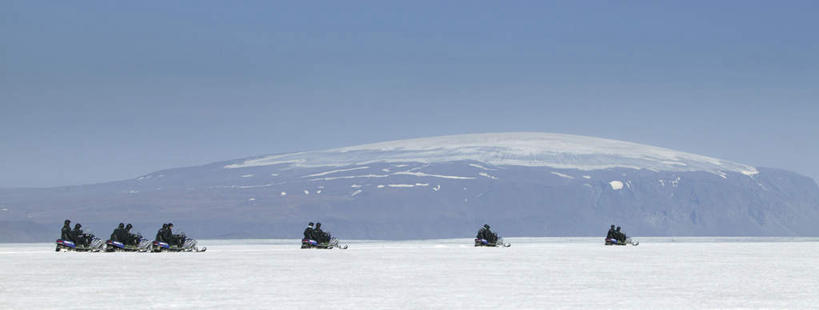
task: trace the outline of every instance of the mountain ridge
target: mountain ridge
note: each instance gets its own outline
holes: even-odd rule
[[[609,224],[621,224],[629,234],[661,236],[818,236],[819,230],[813,223],[819,220],[819,189],[813,179],[783,170],[751,166],[698,155],[613,140],[566,135],[505,133],[427,138],[403,140],[327,150],[256,156],[195,166],[162,170],[131,179],[81,186],[0,191],[0,228],[14,230],[15,241],[0,236],[0,242],[52,240],[64,218],[71,219],[104,236],[119,222],[129,222],[148,237],[164,222],[173,222],[197,239],[230,236],[238,238],[298,238],[305,222],[321,221],[341,238],[372,239],[409,239],[469,236],[482,223],[490,223],[506,236],[589,236],[602,234]],[[557,147],[536,145],[556,138],[561,145]],[[612,144],[621,150],[605,153],[598,148]],[[597,142],[591,147],[578,145],[579,141]],[[556,161],[575,168],[549,166]],[[510,165],[523,159],[529,160],[523,165]],[[526,137],[513,139],[508,135],[522,135]],[[568,150],[566,155],[553,150]]]

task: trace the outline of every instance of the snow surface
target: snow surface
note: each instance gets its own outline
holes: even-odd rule
[[[378,162],[412,162],[427,163],[461,161],[475,161],[496,166],[510,165],[515,166],[545,166],[564,169],[595,170],[613,168],[649,169],[659,171],[704,171],[719,175],[729,171],[750,175],[759,173],[755,167],[700,155],[651,146],[622,141],[574,135],[543,133],[520,132],[512,133],[472,134],[401,140],[327,150],[265,156],[226,165],[225,168],[243,168],[276,165],[288,165],[302,167],[312,167],[362,165]]]
[[[456,239],[396,242],[352,241],[348,250],[300,250],[295,240],[199,241],[209,249],[203,253],[55,253],[51,244],[0,244],[0,309],[369,309],[550,309],[559,308],[678,309],[705,308],[815,308],[819,302],[819,240],[811,239],[783,242],[779,239],[711,239],[707,238],[643,239],[638,247],[605,247],[599,238],[509,238],[511,248],[474,248],[471,239]]]

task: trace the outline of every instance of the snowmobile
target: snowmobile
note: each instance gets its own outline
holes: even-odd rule
[[[605,239],[605,245],[610,246],[623,246],[630,245],[635,246],[639,245],[639,241],[634,240],[631,238],[626,238],[625,241],[620,241],[614,238],[608,238],[610,239]]]
[[[102,250],[105,243],[100,239],[92,236],[88,245],[77,244],[74,242],[69,240],[57,239],[56,242],[56,251],[59,252],[75,251],[80,252],[98,252]]]
[[[151,252],[203,252],[207,250],[206,246],[201,249],[197,247],[197,241],[194,239],[186,237],[184,233],[179,236],[184,240],[182,246],[180,246],[177,244],[171,244],[167,242],[159,241],[153,241],[151,247]]]
[[[301,244],[301,249],[309,249],[313,248],[318,249],[333,249],[331,248],[347,249],[349,245],[339,245],[339,241],[335,238],[331,238],[329,242],[324,243],[320,243],[315,240],[309,239],[302,239]]]
[[[499,237],[496,242],[489,242],[489,241],[485,239],[479,238],[474,239],[475,243],[475,247],[510,247],[511,245],[510,243],[506,243],[503,239]]]
[[[136,234],[136,244],[127,244],[123,242],[110,240],[106,241],[105,252],[146,252],[150,250],[152,244],[151,240],[144,239],[141,234]]]

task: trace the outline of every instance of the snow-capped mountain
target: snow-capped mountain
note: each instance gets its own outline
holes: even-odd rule
[[[64,217],[76,220],[105,237],[120,222],[129,222],[150,237],[162,223],[171,221],[190,234],[200,238],[265,237],[298,238],[307,221],[320,221],[341,238],[402,239],[470,236],[482,223],[489,223],[506,236],[602,235],[610,224],[619,224],[632,235],[819,235],[819,189],[812,179],[781,170],[760,168],[694,154],[621,141],[570,135],[538,133],[498,133],[448,136],[395,141],[326,150],[261,156],[200,166],[159,171],[135,179],[101,184],[44,189],[0,190],[0,227],[8,231],[1,234],[41,239],[55,236]]]

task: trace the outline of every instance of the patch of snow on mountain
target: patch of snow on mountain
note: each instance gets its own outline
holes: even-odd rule
[[[257,185],[253,185],[235,186],[236,185],[232,186],[235,188],[246,189],[259,188],[270,187],[278,184],[269,183],[267,184]],[[277,183],[280,184],[282,183]]]
[[[480,172],[479,175],[493,180],[497,180],[498,178],[489,174],[485,172]]]
[[[388,184],[389,187],[394,188],[410,188],[416,186],[413,184]]]
[[[367,169],[370,167],[365,166],[363,167],[359,167],[347,169],[340,169],[323,172],[309,175],[303,177],[316,177],[343,172],[355,171],[358,170]]]
[[[436,192],[440,190],[441,186],[439,185],[435,185],[437,186],[433,187],[433,191],[437,191]]]
[[[244,174],[246,175],[242,175],[239,177],[246,178],[250,178],[254,176],[253,174]]]
[[[714,158],[657,147],[628,142],[599,138],[574,135],[524,132],[513,133],[472,134],[401,140],[340,148],[328,150],[266,156],[224,166],[226,168],[243,168],[284,164],[300,167],[315,167],[361,165],[378,162],[406,162],[429,163],[460,161],[474,161],[496,166],[506,165],[519,166],[542,166],[563,169],[594,170],[617,168],[647,169],[657,171],[704,171],[716,174],[720,171],[738,172],[747,175],[754,175],[758,173],[755,167]]]
[[[569,175],[558,172],[551,172],[551,174],[564,178],[569,179],[574,179],[574,177]]]
[[[431,177],[449,179],[453,179],[468,180],[475,179],[475,177],[450,176],[446,175],[429,174],[421,172],[402,171],[404,172],[397,172],[392,175],[410,175],[422,177]]]
[[[361,193],[363,191],[360,189],[356,190],[350,195],[354,197],[355,196]]]
[[[608,182],[613,190],[621,190],[624,186],[624,184],[620,181],[616,180]]]
[[[343,176],[335,177],[317,178],[309,180],[311,181],[328,181],[341,179],[345,179],[366,178],[384,178],[390,176],[388,175],[378,175],[370,174],[369,175],[365,175]]]
[[[473,167],[487,171],[492,171],[497,169],[492,169],[476,164],[472,163],[468,165],[472,167]]]

